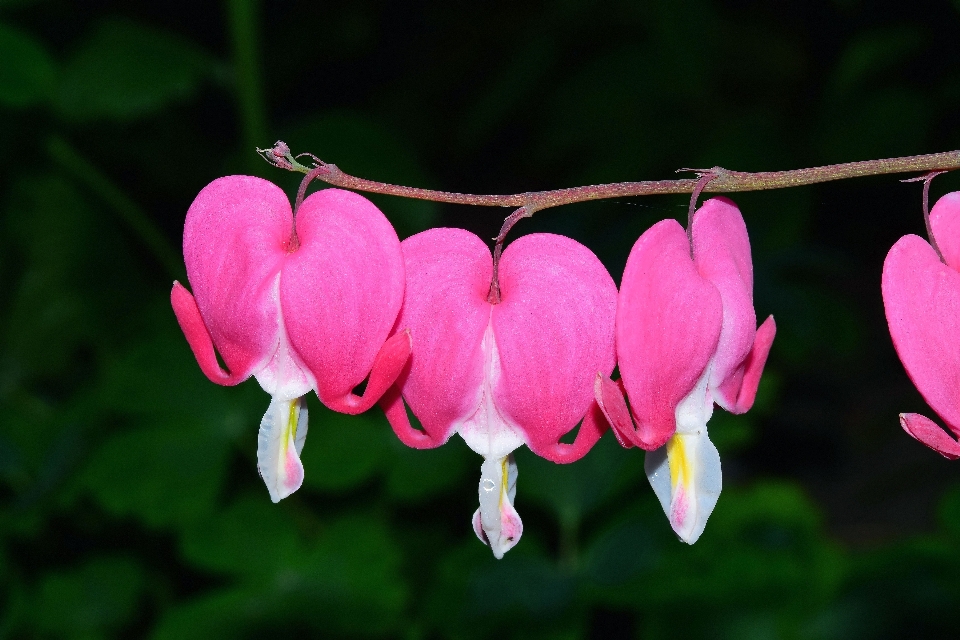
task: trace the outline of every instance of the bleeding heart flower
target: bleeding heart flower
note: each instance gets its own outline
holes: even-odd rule
[[[943,420],[954,434],[960,435],[960,272],[960,191],[942,196],[929,214],[930,229],[944,260],[929,243],[916,235],[907,235],[899,239],[890,250],[884,262],[882,278],[882,294],[888,326],[896,350],[910,378],[928,404]],[[960,444],[933,421],[919,414],[900,414],[901,426],[912,436],[949,459],[960,458]]]
[[[176,281],[170,297],[177,318],[204,374],[219,385],[234,385],[253,375],[273,399],[261,423],[258,444],[258,468],[275,503],[300,487],[304,473],[299,457],[307,430],[307,413],[302,396],[313,388],[325,406],[351,415],[369,409],[394,381],[410,353],[409,335],[401,333],[387,340],[401,305],[404,288],[403,260],[397,235],[383,214],[368,200],[352,192],[328,188],[306,198],[294,216],[284,191],[271,183],[253,176],[228,176],[208,184],[192,203],[186,216],[183,245],[187,274],[194,296]],[[370,379],[362,398],[352,392],[369,374]],[[217,362],[217,352],[227,367],[225,371]]]
[[[525,443],[537,454],[554,462],[571,462],[585,455],[607,427],[593,399],[593,383],[598,371],[610,375],[615,363],[614,332],[617,292],[614,282],[598,258],[584,246],[568,238],[547,234],[528,235],[515,241],[504,251],[499,267],[500,302],[488,302],[493,270],[490,250],[476,235],[460,229],[433,229],[411,237],[402,243],[407,278],[406,295],[397,326],[410,329],[414,346],[409,365],[380,403],[399,438],[410,447],[429,448],[441,445],[454,433],[459,433],[471,449],[484,456],[479,487],[480,506],[473,519],[475,532],[499,558],[517,543],[523,525],[513,506],[517,471],[511,452]],[[560,444],[559,439],[584,420],[573,444]],[[404,399],[421,422],[423,431],[411,427],[404,404]]]
[[[645,462],[646,473],[677,535],[690,544],[698,539],[721,491],[720,456],[706,433],[714,402],[731,413],[744,413],[752,406],[759,381],[776,330],[772,315],[757,329],[753,300],[752,260],[746,228],[738,208],[727,198],[708,199],[692,218],[692,246],[683,227],[673,219],[660,221],[639,238],[628,257],[619,295],[616,327],[618,364],[622,379],[616,384],[605,376],[597,378],[596,395],[622,446],[638,446],[648,451]],[[630,401],[629,411],[622,395],[624,389]]]

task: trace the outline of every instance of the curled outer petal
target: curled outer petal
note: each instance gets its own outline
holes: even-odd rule
[[[960,443],[955,439],[949,436],[941,427],[931,420],[920,414],[907,413],[900,415],[900,423],[902,428],[912,437],[939,453],[944,457],[951,460],[957,459],[960,455]]]

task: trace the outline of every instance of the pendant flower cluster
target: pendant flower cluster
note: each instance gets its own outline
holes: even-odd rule
[[[632,249],[619,293],[608,271],[589,249],[569,238],[550,234],[531,234],[509,244],[498,262],[480,237],[459,229],[431,229],[400,242],[388,221],[371,202],[352,192],[329,188],[309,196],[294,212],[280,188],[256,177],[230,176],[207,185],[188,210],[184,232],[184,253],[191,292],[176,282],[170,297],[178,320],[203,372],[214,382],[231,386],[253,375],[272,398],[259,430],[258,467],[274,503],[300,487],[304,471],[299,459],[308,426],[303,396],[312,389],[333,410],[355,415],[379,402],[399,440],[416,449],[440,446],[456,433],[483,458],[473,529],[498,559],[518,542],[524,528],[514,505],[518,472],[512,453],[521,444],[554,463],[571,463],[584,456],[610,426],[621,445],[647,449],[646,473],[676,533],[690,544],[699,537],[720,493],[720,460],[706,433],[714,402],[735,414],[749,410],[776,330],[771,316],[757,329],[752,297],[752,264],[746,228],[736,205],[723,198],[708,200],[694,216],[689,235],[675,220],[663,220],[643,234]],[[559,440],[580,425],[571,445]],[[411,426],[408,407],[422,427]],[[617,363],[622,379],[610,380]],[[366,379],[362,397],[353,392]]]

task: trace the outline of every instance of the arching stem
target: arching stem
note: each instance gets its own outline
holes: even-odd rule
[[[922,205],[925,225],[929,242],[937,254],[941,262],[945,262],[934,235],[932,229],[929,212],[929,191],[932,180],[937,176],[947,172],[945,171],[931,171],[923,175],[909,179],[901,180],[901,182],[923,182],[922,201]]]
[[[698,179],[692,191],[688,211],[688,218],[686,230],[687,235],[690,245],[691,257],[693,257],[693,243],[692,230],[693,220],[696,209],[697,200],[707,185],[718,177],[716,171],[720,168],[716,168],[709,170],[701,170],[681,169],[677,171],[694,171],[698,174]]]
[[[502,252],[503,244],[508,233],[515,224],[522,218],[531,217],[536,210],[534,207],[526,205],[516,210],[507,217],[504,222],[498,235],[495,239],[495,244],[493,254],[493,270],[490,288],[487,301],[492,304],[499,304],[501,300],[499,284],[499,263]]]

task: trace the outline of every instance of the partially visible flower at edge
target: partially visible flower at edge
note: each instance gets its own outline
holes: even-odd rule
[[[304,470],[299,458],[307,431],[307,413],[303,397],[312,388],[328,408],[353,415],[371,407],[394,381],[410,354],[409,334],[402,332],[388,339],[404,296],[404,270],[399,241],[393,227],[372,203],[356,193],[335,189],[320,190],[305,199],[294,217],[288,198],[278,186],[254,176],[227,176],[208,184],[191,204],[185,220],[183,247],[188,279],[194,295],[175,281],[170,298],[176,317],[203,372],[214,383],[233,386],[253,375],[272,399],[261,423],[258,441],[258,468],[274,503],[300,488]],[[369,380],[362,398],[352,392],[369,374]],[[226,366],[226,371],[218,363],[217,352]]]
[[[887,322],[895,349],[909,377],[929,405],[942,419],[953,434],[960,435],[960,192],[952,192],[939,199],[929,214],[930,229],[944,260],[927,241],[913,234],[901,237],[888,252],[883,267],[881,288]],[[900,414],[900,424],[908,434],[949,459],[960,458],[960,444],[931,419],[916,413]]]
[[[595,394],[623,447],[637,446],[648,451],[645,461],[646,474],[676,534],[691,545],[699,538],[722,488],[719,454],[706,433],[715,402],[731,413],[742,414],[751,408],[776,329],[772,315],[757,329],[753,298],[752,260],[746,227],[738,208],[727,198],[714,198],[705,202],[692,218],[692,245],[683,227],[673,219],[660,221],[641,235],[629,255],[620,290],[617,315],[617,354],[621,380],[614,382],[604,375],[597,378]],[[629,410],[624,399],[624,391],[631,402]]]

